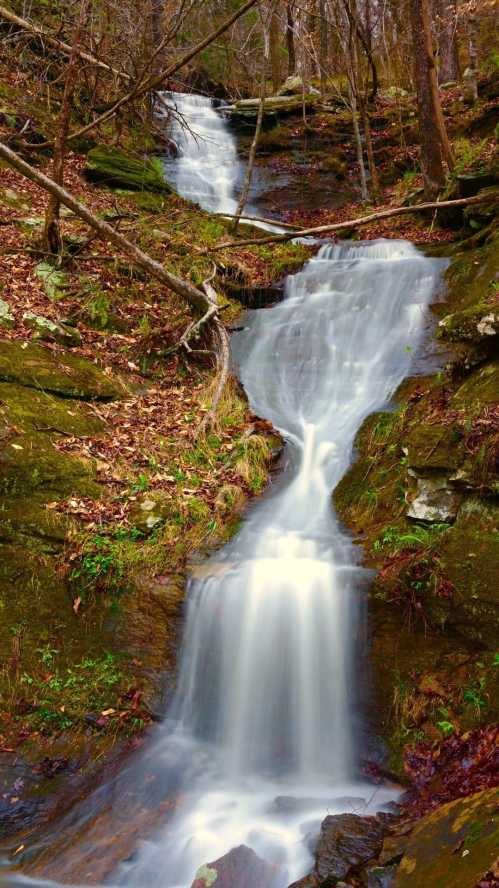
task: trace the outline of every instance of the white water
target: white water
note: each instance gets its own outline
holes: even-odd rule
[[[312,861],[305,838],[316,831],[326,813],[376,811],[394,795],[387,789],[377,789],[359,779],[356,712],[364,574],[351,541],[341,528],[332,508],[331,493],[349,464],[354,436],[365,416],[385,405],[402,379],[408,374],[423,333],[426,309],[438,285],[441,262],[422,257],[412,245],[399,240],[327,246],[296,275],[287,279],[285,300],[274,308],[250,313],[244,330],[233,337],[234,355],[253,411],[271,420],[287,442],[283,476],[253,508],[236,538],[208,564],[204,578],[189,582],[188,610],[178,689],[172,710],[145,762],[157,773],[174,774],[181,786],[176,814],[155,838],[145,841],[112,879],[113,884],[135,888],[189,888],[198,868],[244,842],[268,861],[282,866],[275,888],[283,888],[308,870]],[[212,133],[205,112],[202,123],[223,147],[223,160],[214,174],[211,152],[201,156],[195,141],[187,140],[174,184],[185,196],[200,196],[205,207],[228,211],[236,178],[230,164],[237,163],[233,139],[218,116]],[[190,98],[182,104],[184,114],[199,104]],[[199,121],[195,112],[189,120],[194,128]]]

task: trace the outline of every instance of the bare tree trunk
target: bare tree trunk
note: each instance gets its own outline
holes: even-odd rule
[[[271,74],[273,93],[276,94],[279,90],[281,84],[280,61],[280,25],[277,6],[277,0],[273,0],[273,5],[270,12],[269,33],[269,47]]]
[[[294,26],[295,28],[294,17],[294,4],[293,0],[287,0],[286,15],[286,40],[288,55],[288,76],[294,75],[296,70],[296,62],[295,39]]]
[[[14,169],[56,198],[90,226],[105,241],[109,241],[131,258],[148,273],[184,299],[199,312],[205,313],[213,309],[213,303],[205,294],[188,282],[167,271],[164,267],[104,221],[95,216],[67,190],[39,170],[29,164],[8,146],[0,142],[0,156]]]
[[[363,152],[363,148],[358,119],[358,109],[357,98],[355,93],[355,89],[350,83],[349,87],[352,116],[352,122],[354,134],[359,171],[361,188],[361,198],[363,203],[368,203],[369,197]]]
[[[424,180],[425,194],[429,197],[434,197],[445,183],[444,159],[452,168],[453,160],[443,119],[433,54],[428,6],[428,0],[409,0],[414,57],[415,80],[417,93],[421,150],[421,162]]]
[[[371,192],[376,203],[379,200],[381,192],[380,183],[375,161],[371,132],[369,113],[367,105],[367,99],[363,97],[361,103],[361,111],[368,163],[370,176]]]
[[[321,95],[324,96],[326,92],[326,72],[328,49],[328,34],[327,29],[326,6],[325,0],[319,0],[318,8],[319,22],[319,56],[320,78],[320,83]]]
[[[439,83],[445,83],[460,79],[460,73],[457,40],[457,0],[438,0],[438,36],[440,63],[438,74],[438,79]]]
[[[78,74],[78,61],[80,57],[80,50],[89,8],[89,0],[81,0],[79,18],[74,32],[73,47],[69,60],[67,69],[57,137],[54,146],[52,170],[54,180],[57,184],[62,185],[64,176],[64,161],[67,137],[69,132],[73,97]],[[51,195],[46,209],[43,238],[43,243],[46,250],[56,255],[62,253],[62,240],[59,225],[60,202],[56,195]]]
[[[477,21],[475,12],[472,8],[468,14],[468,20],[467,24],[468,30],[468,67],[465,73],[465,80],[469,99],[475,104],[478,97],[478,83],[477,76],[478,64],[477,41]]]
[[[232,230],[236,235],[241,216],[245,208],[249,193],[258,144],[262,127],[265,100],[266,66],[265,61],[260,90],[260,100],[255,131],[250,151],[244,184],[236,211],[234,224]]]

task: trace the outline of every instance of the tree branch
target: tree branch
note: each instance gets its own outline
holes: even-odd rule
[[[325,225],[267,237],[225,242],[205,251],[207,254],[220,250],[252,245],[260,245],[284,242],[300,237],[306,237],[357,228],[375,221],[400,215],[409,215],[417,212],[434,209],[453,208],[476,204],[491,200],[491,195],[487,194],[455,200],[425,203],[408,207],[400,207],[382,211],[362,217],[339,223]],[[499,200],[499,191],[497,199]]]
[[[94,216],[86,206],[77,200],[74,196],[43,173],[29,164],[10,148],[0,142],[0,157],[21,174],[52,195],[95,230],[101,239],[111,242],[137,263],[143,269],[189,303],[195,310],[203,314],[213,307],[213,299],[187,281],[169,272],[160,264],[104,221]]]

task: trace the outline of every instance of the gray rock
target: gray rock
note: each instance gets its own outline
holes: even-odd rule
[[[381,867],[377,866],[372,868],[367,871],[368,882],[367,884],[368,888],[391,888],[394,882],[397,866],[393,865],[388,867]]]
[[[290,75],[286,80],[281,88],[278,93],[279,96],[295,95],[297,94],[301,95],[303,93],[304,85],[303,78],[299,75]]]
[[[82,341],[82,337],[77,328],[67,326],[31,312],[25,312],[22,317],[24,323],[27,327],[35,332],[34,338],[46,341],[53,341],[68,347],[75,347],[80,345]]]
[[[10,310],[10,307],[4,300],[0,299],[0,326],[5,327],[12,327],[14,324],[14,318]]]
[[[431,523],[445,523],[452,522],[456,519],[462,500],[462,494],[450,487],[447,476],[438,474],[433,476],[416,478],[416,494],[410,503],[407,512],[407,516],[415,520]]]

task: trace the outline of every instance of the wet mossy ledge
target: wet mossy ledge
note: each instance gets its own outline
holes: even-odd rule
[[[497,276],[498,232],[492,226],[476,237],[450,248],[451,261],[447,271],[445,300],[434,305],[437,335],[452,351],[445,367],[440,373],[406,380],[395,395],[393,409],[368,416],[356,437],[353,464],[334,492],[335,507],[362,547],[367,564],[377,570],[369,598],[371,647],[374,686],[371,712],[373,729],[381,732],[379,754],[386,755],[392,768],[401,772],[404,747],[418,742],[435,741],[497,720],[497,639],[499,635],[499,464],[499,340],[496,321],[499,285]]]

